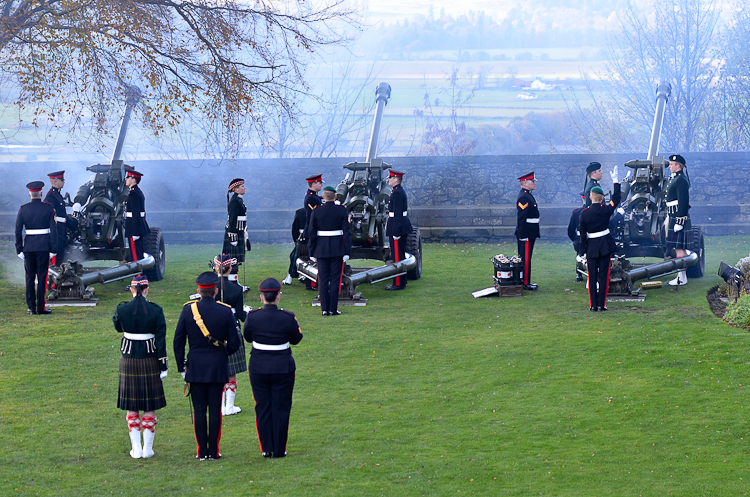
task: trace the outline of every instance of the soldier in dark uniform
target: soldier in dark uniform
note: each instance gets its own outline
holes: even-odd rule
[[[404,260],[405,256],[406,243],[407,237],[412,233],[412,226],[408,217],[408,202],[406,192],[401,184],[405,173],[391,169],[389,171],[388,183],[393,188],[389,199],[388,210],[389,216],[386,225],[386,234],[389,238],[392,259],[396,262]],[[392,284],[385,287],[385,290],[392,291],[402,290],[406,287],[407,281],[406,275],[395,276]]]
[[[305,212],[305,222],[302,237],[298,243],[297,248],[298,257],[307,258],[309,254],[308,244],[309,240],[308,228],[313,210],[322,205],[322,201],[318,194],[323,188],[323,183],[322,174],[316,174],[307,177],[308,189],[304,198],[303,205]],[[317,282],[305,277],[306,290],[317,290]]]
[[[282,282],[285,285],[291,285],[293,278],[297,278],[299,275],[296,265],[297,253],[297,243],[303,236],[306,219],[305,210],[304,208],[296,209],[291,231],[294,246],[290,254],[290,264],[287,276]]]
[[[569,238],[573,243],[573,247],[577,256],[580,244],[580,234],[578,230],[578,226],[581,212],[586,208],[584,199],[582,206],[577,208],[572,211],[568,227],[568,234]],[[582,276],[578,271],[576,265],[576,282],[582,282]],[[583,191],[579,193],[579,197],[583,200],[584,195]]]
[[[142,191],[138,186],[142,178],[143,174],[134,170],[127,170],[126,175],[126,185],[130,190],[126,204],[125,235],[129,240],[131,251],[130,255],[133,261],[141,260],[144,256],[144,238],[150,234],[150,229],[146,221],[145,202],[145,198]]]
[[[255,400],[256,424],[262,456],[267,457],[283,457],[287,455],[287,441],[296,367],[291,351],[291,346],[299,343],[303,337],[294,313],[278,308],[281,284],[275,278],[268,278],[259,285],[263,307],[249,312],[244,327],[244,337],[252,346],[249,368],[249,374]]]
[[[523,262],[523,288],[527,290],[537,290],[537,285],[531,283],[531,261],[536,238],[540,238],[539,219],[539,210],[535,199],[531,192],[535,189],[536,181],[533,171],[516,179],[520,180],[521,190],[518,196],[516,204],[517,212],[517,225],[514,233],[517,239],[518,247],[518,253]]]
[[[325,203],[313,211],[308,228],[308,246],[310,258],[317,264],[320,301],[323,316],[332,316],[342,314],[338,309],[338,302],[344,265],[351,254],[352,247],[348,214],[346,207],[335,204],[336,191],[332,186],[326,186],[323,190]]]
[[[55,249],[56,256],[50,260],[50,265],[58,265],[64,262],[65,251],[67,246],[67,226],[70,226],[73,231],[77,228],[77,222],[74,218],[67,216],[66,205],[61,192],[65,182],[64,175],[65,171],[58,171],[48,174],[52,186],[44,198],[44,202],[52,205],[55,211],[55,219],[57,223],[58,241],[56,251]]]
[[[247,311],[249,307],[244,305],[244,295],[242,287],[234,281],[230,281],[229,277],[234,260],[226,254],[222,255],[214,259],[214,268],[221,278],[218,286],[219,292],[216,298],[217,302],[222,302],[230,306],[237,322],[237,330],[240,340],[240,346],[238,350],[229,356],[229,382],[225,384],[222,396],[222,415],[226,416],[241,413],[241,408],[234,405],[237,389],[237,374],[247,371],[247,366],[244,342],[241,335],[241,322],[245,321]]]
[[[228,305],[216,301],[219,279],[214,272],[203,272],[196,280],[201,297],[200,301],[191,301],[185,304],[180,315],[175,332],[173,347],[178,370],[189,384],[194,412],[194,426],[195,438],[198,444],[196,458],[203,460],[220,458],[219,445],[222,424],[221,405],[221,396],[225,385],[229,379],[228,356],[235,352],[240,346],[235,317]],[[189,343],[189,352],[185,361],[185,341]],[[208,424],[205,416],[208,409]]]
[[[599,182],[603,175],[600,162],[591,162],[586,169],[586,177],[584,185],[584,198],[585,206],[588,207],[591,205],[590,192],[593,187],[600,186]]]
[[[616,252],[616,246],[615,241],[609,230],[609,221],[619,204],[621,197],[620,185],[617,175],[617,165],[611,174],[614,185],[614,191],[611,201],[603,204],[604,193],[601,187],[597,186],[593,187],[590,194],[592,205],[581,212],[578,229],[580,233],[580,244],[578,253],[581,258],[585,258],[588,271],[588,286],[590,305],[590,311],[595,312],[608,310],[606,303],[612,254]]]
[[[672,175],[666,190],[667,222],[667,247],[674,250],[677,258],[688,256],[688,250],[692,245],[693,238],[691,220],[689,214],[689,194],[690,182],[685,170],[686,166],[685,159],[680,155],[671,155],[669,167]],[[667,282],[668,287],[688,284],[685,269],[678,271],[676,278]]]
[[[222,253],[228,255],[236,261],[233,265],[230,277],[231,281],[237,281],[238,266],[244,263],[245,259],[245,252],[251,250],[251,245],[247,235],[247,209],[243,200],[243,196],[246,192],[245,181],[241,178],[235,178],[230,181],[227,194],[227,198],[228,220],[225,226],[225,232],[223,244]]]
[[[18,212],[15,228],[15,244],[17,255],[24,261],[26,288],[26,300],[28,308],[27,314],[50,314],[52,311],[46,307],[45,297],[49,264],[50,259],[54,257],[58,239],[54,208],[49,204],[42,202],[42,190],[45,184],[41,181],[34,181],[26,184],[32,201],[21,206]]]
[[[119,304],[112,318],[116,331],[123,334],[119,367],[119,387],[117,407],[127,411],[126,419],[130,436],[132,448],[129,455],[133,458],[148,458],[154,456],[153,445],[157,419],[154,411],[167,406],[162,383],[162,379],[167,377],[168,367],[166,345],[166,325],[164,313],[160,306],[146,300],[150,283],[144,275],[134,277],[129,288],[133,296],[131,302],[123,302]],[[141,446],[141,430],[143,434],[143,446]],[[139,411],[143,411],[142,418]]]

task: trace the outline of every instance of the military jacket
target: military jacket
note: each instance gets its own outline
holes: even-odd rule
[[[522,188],[517,199],[516,205],[517,211],[517,226],[514,234],[518,239],[529,238],[540,238],[539,219],[540,218],[538,206],[534,197],[530,191]]]
[[[588,207],[592,205],[592,202],[590,198],[590,193],[592,188],[596,186],[600,186],[598,181],[590,178],[589,177],[584,189],[584,194],[585,206]]]
[[[675,218],[677,224],[685,224],[688,216],[690,207],[689,202],[689,189],[690,185],[688,180],[683,171],[679,171],[673,175],[668,184],[666,192],[666,198],[667,212],[670,218]]]
[[[168,370],[166,343],[166,323],[163,309],[158,305],[148,301],[143,296],[137,296],[128,302],[123,302],[118,305],[112,319],[117,332],[126,334],[121,341],[121,353],[123,357],[140,359],[150,357],[158,357],[161,371]],[[154,336],[146,339],[138,339],[150,334]]]
[[[268,304],[261,308],[249,312],[244,326],[244,336],[246,341],[253,344],[248,367],[250,374],[282,374],[296,371],[296,365],[290,347],[279,350],[265,350],[255,347],[264,345],[279,346],[285,344],[296,345],[304,338],[294,313],[280,309],[275,305]]]
[[[213,298],[201,298],[197,303],[198,309],[204,324],[212,337],[225,345],[221,347],[212,346],[196,324],[191,307],[192,301],[185,304],[178,320],[173,343],[175,359],[179,373],[186,370],[185,352],[185,343],[189,343],[189,351],[187,355],[187,364],[186,381],[198,383],[227,383],[229,379],[228,356],[238,350],[241,344],[237,331],[235,318],[228,305],[216,302]]]
[[[244,300],[243,291],[239,284],[233,281],[231,281],[226,277],[222,277],[223,283],[220,281],[218,285],[219,291],[216,297],[217,300],[226,304],[231,308],[237,321],[245,321],[246,317],[246,313],[243,308],[244,306]]]
[[[18,211],[15,229],[15,245],[17,254],[24,252],[56,252],[58,243],[57,224],[55,220],[55,212],[53,207],[39,199],[32,199],[29,203],[22,205]],[[24,237],[24,228],[26,232]]]
[[[129,237],[137,236],[142,237],[149,235],[150,229],[146,221],[145,202],[145,198],[138,185],[134,185],[131,189],[126,202],[125,235]]]
[[[412,230],[412,226],[408,217],[408,202],[406,192],[402,185],[398,184],[393,187],[389,200],[388,209],[389,216],[386,225],[386,236],[398,237],[411,235]]]
[[[611,202],[593,204],[581,212],[578,230],[580,233],[580,242],[578,251],[579,255],[586,254],[589,259],[610,255],[616,251],[616,245],[613,237],[609,230],[609,223],[610,219],[620,202],[621,198],[620,183],[615,183]]]
[[[296,209],[291,231],[293,243],[297,241],[303,236],[306,220],[305,208]]]
[[[313,210],[320,206],[323,202],[316,192],[310,189],[308,189],[304,199],[305,223],[303,235],[303,239],[305,240],[309,239],[308,227],[309,227],[310,220]]]
[[[308,250],[311,257],[322,258],[341,257],[345,255],[350,255],[352,246],[348,213],[346,208],[331,201],[323,204],[313,212],[308,227]]]

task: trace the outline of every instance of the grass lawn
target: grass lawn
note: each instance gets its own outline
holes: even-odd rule
[[[750,251],[748,238],[722,237],[707,239],[707,276],[678,290],[650,290],[644,303],[611,303],[609,313],[590,314],[584,285],[574,283],[571,245],[540,242],[535,252],[533,279],[541,288],[520,298],[472,298],[471,292],[491,285],[491,255],[515,253],[515,245],[425,245],[424,275],[401,292],[384,292],[385,283],[359,288],[370,300],[366,308],[344,308],[340,318],[322,318],[310,304],[311,296],[298,281],[283,290],[282,307],[297,313],[305,338],[293,351],[298,366],[287,459],[266,460],[260,456],[248,377],[240,377],[237,402],[244,412],[225,419],[221,443],[222,461],[196,462],[188,402],[181,394],[183,383],[174,366],[171,343],[179,310],[218,246],[168,246],[167,279],[152,285],[150,299],[164,307],[167,318],[170,368],[165,384],[168,406],[158,413],[154,459],[131,460],[124,412],[116,408],[119,337],[110,321],[116,304],[130,298],[122,281],[97,287],[98,307],[58,309],[49,317],[25,315],[21,264],[8,244],[2,245],[0,305],[0,495],[89,496],[112,495],[374,495],[554,495],[558,496],[641,495],[747,495],[750,469],[746,412],[748,385],[747,333],[713,317],[705,299],[706,291],[720,280],[716,274],[720,258],[732,264]],[[284,277],[291,245],[253,246],[246,269],[246,283],[253,288],[266,276]],[[248,304],[257,306],[257,292],[250,292]]]

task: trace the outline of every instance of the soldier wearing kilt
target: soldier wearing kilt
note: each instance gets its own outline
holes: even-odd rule
[[[127,170],[126,177],[126,185],[130,190],[126,204],[125,235],[128,237],[131,250],[130,254],[134,262],[144,257],[144,238],[150,234],[150,229],[146,221],[145,202],[145,198],[143,193],[139,187],[143,174],[134,170]]]
[[[316,174],[307,177],[308,189],[304,198],[303,205],[305,212],[305,223],[302,235],[299,240],[297,247],[297,257],[307,260],[309,256],[308,246],[309,236],[309,225],[313,210],[322,205],[322,201],[318,193],[322,190],[323,186],[322,174]],[[317,282],[305,277],[306,290],[317,290]]]
[[[236,262],[229,256],[224,254],[214,259],[214,267],[220,278],[216,300],[230,306],[237,322],[237,332],[240,342],[240,346],[238,350],[229,356],[229,381],[224,386],[224,391],[222,395],[222,415],[226,416],[240,413],[242,409],[234,404],[237,390],[237,374],[247,371],[247,366],[244,342],[242,336],[240,323],[245,321],[247,312],[250,308],[244,305],[243,288],[238,284],[228,279],[231,271],[231,266]]]
[[[126,419],[130,436],[132,448],[129,455],[133,458],[148,458],[154,455],[153,446],[156,422],[155,411],[167,406],[162,383],[162,379],[167,377],[166,326],[164,314],[161,307],[146,300],[149,286],[146,276],[139,275],[134,277],[129,288],[133,296],[133,300],[119,304],[112,319],[116,330],[123,334],[119,367],[119,389],[117,407],[127,411]],[[143,435],[143,445],[141,445],[141,431]],[[143,411],[142,418],[139,411]]]
[[[251,250],[251,245],[247,235],[247,210],[243,200],[243,196],[246,192],[245,181],[241,178],[235,178],[230,181],[227,194],[227,198],[228,220],[225,226],[225,232],[222,253],[228,255],[236,261],[232,266],[230,280],[237,281],[237,276],[238,266],[245,262],[245,252]]]
[[[680,155],[671,155],[669,159],[669,166],[672,176],[666,190],[666,203],[668,216],[666,221],[667,235],[667,249],[674,249],[677,258],[688,256],[688,250],[692,245],[692,227],[689,212],[689,194],[690,182],[685,170],[686,166],[685,159]],[[686,270],[679,270],[676,277],[667,283],[668,286],[686,285],[687,281]]]

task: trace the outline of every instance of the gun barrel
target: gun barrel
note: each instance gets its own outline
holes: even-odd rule
[[[376,111],[370,140],[367,153],[366,162],[370,163],[376,157],[380,128],[384,109],[387,104],[391,94],[391,88],[389,84],[382,81],[376,88]]]
[[[626,272],[630,277],[631,282],[647,278],[651,278],[672,272],[678,270],[686,269],[691,266],[695,265],[699,260],[698,254],[692,251],[688,256],[670,260],[660,263],[636,268]]]
[[[647,159],[650,162],[658,153],[660,138],[666,105],[671,93],[671,84],[665,81],[660,81],[656,89],[656,105]]]
[[[84,286],[88,286],[97,283],[105,284],[114,281],[126,278],[135,274],[144,272],[152,268],[155,263],[153,255],[149,255],[140,260],[97,271],[88,272],[80,276],[81,281]]]
[[[132,110],[141,98],[141,91],[138,87],[133,85],[129,89],[128,97],[126,101],[126,107],[125,114],[123,118],[115,148],[113,153],[112,162],[119,160],[122,152]]]

